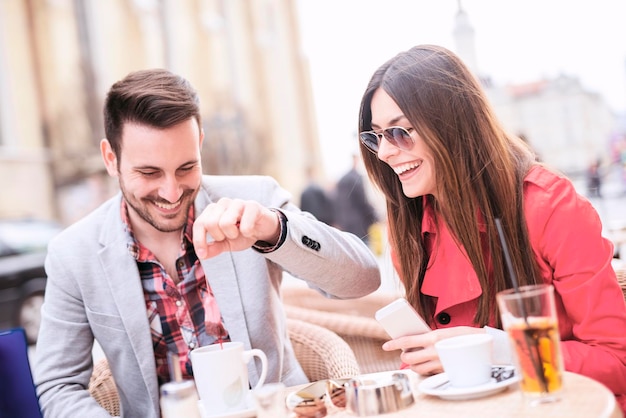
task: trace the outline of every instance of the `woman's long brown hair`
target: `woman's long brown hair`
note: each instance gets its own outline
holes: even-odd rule
[[[387,164],[381,161],[361,143],[361,151],[368,176],[386,197],[390,242],[399,263],[399,275],[405,287],[408,300],[426,318],[432,318],[434,305],[420,290],[429,260],[421,231],[424,199],[429,199],[437,218],[444,221],[459,245],[464,248],[477,275],[483,291],[474,320],[481,327],[494,318],[498,321],[495,293],[513,286],[505,264],[494,218],[501,218],[515,273],[520,285],[537,283],[538,267],[531,248],[523,210],[523,179],[535,160],[534,153],[522,140],[505,132],[497,120],[479,83],[459,58],[447,49],[432,45],[421,45],[399,54],[380,67],[372,77],[361,102],[359,121],[359,132],[371,130],[371,98],[380,87],[395,101],[419,136],[433,153],[438,200],[431,195],[409,198],[404,195],[398,177]],[[486,242],[481,242],[480,223],[486,230]],[[485,259],[483,247],[492,259]]]

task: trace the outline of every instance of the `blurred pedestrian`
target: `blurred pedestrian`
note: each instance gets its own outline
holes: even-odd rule
[[[598,159],[592,163],[589,167],[587,171],[587,182],[588,196],[593,197],[602,198],[601,190],[602,182],[602,177],[600,165],[600,160]]]
[[[369,237],[368,233],[369,229],[378,219],[375,208],[370,202],[367,196],[362,174],[358,170],[359,157],[358,154],[353,154],[352,168],[342,176],[338,182],[335,189],[335,196],[336,224],[338,228],[352,233],[361,238],[364,242],[369,243]]]
[[[313,168],[309,167],[307,170],[307,174],[308,184],[303,190],[300,197],[300,209],[312,214],[319,220],[329,225],[334,225],[334,214],[332,197],[329,194],[318,182],[315,178]]]

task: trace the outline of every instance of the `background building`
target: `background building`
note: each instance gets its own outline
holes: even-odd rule
[[[84,215],[117,190],[117,185],[105,174],[97,146],[103,135],[101,108],[107,87],[133,70],[152,67],[166,67],[188,78],[200,92],[205,132],[203,159],[205,172],[236,174],[253,173],[273,175],[297,197],[306,183],[306,167],[314,167],[314,176],[326,183],[318,136],[331,137],[332,144],[325,156],[338,171],[359,143],[353,130],[358,101],[366,78],[355,92],[349,89],[349,82],[360,77],[345,62],[356,62],[362,67],[378,61],[368,55],[373,46],[366,43],[366,54],[359,49],[363,33],[345,28],[346,18],[339,18],[341,31],[325,39],[324,49],[331,49],[329,43],[341,43],[341,55],[330,55],[322,62],[334,80],[341,80],[340,88],[328,83],[318,86],[316,96],[331,95],[333,103],[317,111],[321,114],[330,110],[351,130],[320,124],[316,117],[308,63],[300,43],[300,26],[310,22],[317,39],[327,31],[320,31],[320,19],[305,13],[299,20],[297,6],[307,5],[309,11],[324,12],[324,25],[328,25],[332,7],[318,7],[313,0],[170,0],[0,0],[0,218],[37,217],[67,224]],[[577,78],[569,75],[541,79],[521,85],[496,85],[480,68],[476,51],[481,49],[469,16],[458,1],[451,31],[456,50],[483,82],[499,116],[511,132],[525,136],[543,161],[575,177],[597,158],[607,165],[618,159],[626,168],[626,127],[620,129],[615,117],[602,97],[583,88]],[[389,44],[385,57],[398,50],[396,44]],[[423,3],[420,10],[432,12],[432,4]],[[515,54],[503,47],[503,60]],[[420,43],[419,35],[409,43]],[[355,99],[348,105],[345,98]]]
[[[593,161],[600,160],[606,164],[610,163],[610,142],[617,126],[617,118],[602,98],[596,94],[584,90],[577,78],[564,75],[558,78],[549,80],[539,80],[533,83],[488,88],[488,90],[497,112],[507,127],[514,133],[524,136],[534,149],[541,160],[562,171],[572,177],[577,177],[584,173]]]
[[[101,108],[108,87],[132,70],[155,67],[167,68],[186,77],[199,90],[205,133],[203,160],[205,172],[236,174],[255,173],[275,176],[287,189],[297,192],[305,183],[305,166],[319,163],[319,149],[307,63],[300,50],[297,18],[294,2],[286,0],[1,0],[0,5],[0,157],[0,218],[32,217],[56,220],[66,225],[82,216],[118,189],[107,176],[99,155],[99,142],[103,135]]]
[[[618,117],[610,108],[604,99],[596,93],[586,91],[576,77],[565,75],[552,79],[543,79],[524,84],[499,86],[491,82],[489,75],[481,72],[476,57],[475,32],[468,15],[460,4],[455,20],[454,35],[456,51],[481,80],[494,107],[495,111],[507,130],[526,139],[542,161],[574,178],[584,175],[591,164],[598,160],[608,164],[612,163],[611,152],[611,142],[618,132]]]

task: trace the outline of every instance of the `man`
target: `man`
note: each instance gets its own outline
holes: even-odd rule
[[[365,243],[369,243],[369,229],[378,219],[375,209],[368,199],[362,175],[358,172],[359,154],[352,154],[352,166],[350,170],[343,175],[337,183],[335,199],[336,223],[337,227],[344,231],[352,233],[361,238]]]
[[[334,225],[334,212],[332,199],[322,187],[315,179],[312,166],[307,169],[308,184],[302,192],[300,198],[300,209],[312,214],[319,220],[329,225]]]
[[[283,381],[287,386],[307,382],[287,337],[279,290],[284,269],[326,294],[339,298],[360,297],[378,288],[381,279],[375,259],[357,237],[332,228],[303,213],[289,202],[289,194],[266,176],[202,176],[200,151],[203,138],[197,94],[186,80],[162,69],[135,72],[113,85],[105,100],[104,115],[106,139],[101,140],[101,152],[108,173],[117,178],[122,192],[67,229],[50,243],[46,265],[48,280],[36,353],[35,380],[45,418],[75,416],[95,418],[109,416],[86,391],[92,371],[92,349],[95,337],[108,360],[119,392],[123,417],[159,417],[159,385],[169,380],[168,352],[178,355],[184,377],[192,378],[189,350],[221,340],[242,341],[247,348],[259,348],[267,354],[269,362],[268,382]],[[252,365],[249,377],[253,386],[258,379],[258,370]]]

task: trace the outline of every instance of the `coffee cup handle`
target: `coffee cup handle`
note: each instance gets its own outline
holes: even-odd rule
[[[254,390],[260,387],[264,384],[266,378],[268,366],[268,362],[267,358],[265,354],[262,350],[258,349],[251,349],[244,352],[244,362],[249,363],[253,357],[258,357],[261,361],[262,367],[261,374],[256,385],[254,386],[253,390]]]

